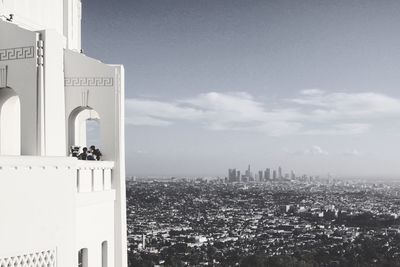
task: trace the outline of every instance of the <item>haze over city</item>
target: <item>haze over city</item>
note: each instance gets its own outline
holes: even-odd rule
[[[396,177],[400,171],[398,162],[400,147],[400,96],[398,88],[400,84],[400,38],[397,32],[400,25],[400,3],[396,1],[292,1],[187,0],[119,1],[117,5],[112,1],[87,0],[82,2],[85,15],[83,22],[83,45],[85,53],[109,63],[120,62],[126,67],[126,137],[127,175],[225,175],[228,168],[245,169],[250,162],[255,170],[282,165],[301,173],[350,177]]]

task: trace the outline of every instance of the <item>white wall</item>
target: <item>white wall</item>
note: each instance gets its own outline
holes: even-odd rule
[[[38,141],[39,139],[37,99],[37,61],[36,57],[38,34],[34,32],[27,31],[12,24],[0,21],[0,36],[7,36],[7,38],[0,38],[0,49],[7,51],[8,55],[14,55],[19,54],[18,59],[7,60],[7,58],[13,58],[12,56],[4,58],[0,61],[0,69],[8,65],[8,86],[12,88],[19,96],[21,109],[21,153],[24,155],[38,155]]]
[[[77,249],[86,248],[88,249],[88,267],[101,267],[102,257],[102,242],[107,241],[109,246],[108,261],[108,266],[112,267],[118,265],[114,265],[114,199],[107,199],[102,202],[95,201],[96,203],[89,205],[82,205],[77,207],[76,226],[77,231],[76,236],[77,236],[76,245]],[[85,193],[88,194],[97,194],[95,193]]]
[[[82,5],[80,0],[2,0],[0,3],[0,16],[4,16],[9,17],[9,13],[14,15],[13,22],[23,28],[33,31],[39,31],[47,29],[55,30],[60,36],[64,36],[63,41],[63,47],[80,52],[81,46],[81,27]]]
[[[39,33],[32,32],[21,28],[11,23],[0,21],[0,36],[7,36],[7,38],[0,38],[0,50],[6,51],[11,54],[20,53],[20,57],[16,58],[1,60],[0,67],[8,66],[7,77],[8,75],[7,83],[17,94],[20,100],[21,112],[21,129],[22,155],[65,156],[66,154],[65,106],[64,89],[64,75],[63,71],[64,63],[63,37],[54,30],[45,30]],[[44,48],[39,50],[44,52],[38,53],[38,40],[43,40]],[[26,50],[21,52],[22,46]]]
[[[116,196],[114,218],[115,230],[114,228],[115,248],[115,266],[120,267],[127,267],[126,208],[125,188],[124,121],[124,70],[122,66],[115,66],[107,65],[81,54],[66,50],[65,55],[66,97],[66,118],[69,118],[71,114],[76,108],[88,106],[96,110],[99,115],[101,124],[100,131],[103,159],[116,162],[113,171],[113,187],[116,191]]]
[[[57,267],[67,267],[76,266],[76,259],[77,255],[75,234],[76,228],[76,159],[70,158],[18,157],[0,157],[0,211],[1,217],[0,226],[0,258],[21,255],[28,253],[34,253],[39,251],[57,249]]]
[[[14,22],[24,28],[31,30],[36,30],[53,29],[57,31],[61,34],[63,33],[63,0],[3,0],[0,3],[0,15],[5,15],[14,14]]]
[[[125,93],[125,71],[123,65],[114,65],[116,78],[118,82],[116,85],[116,99],[117,109],[116,111],[118,120],[116,122],[119,129],[117,133],[116,141],[118,145],[115,162],[118,163],[118,168],[115,168],[113,175],[118,178],[113,180],[113,185],[117,190],[116,205],[119,209],[115,209],[115,215],[116,221],[121,222],[116,227],[116,236],[120,238],[120,242],[116,243],[116,250],[119,254],[116,260],[116,266],[127,266],[127,242],[126,209],[126,185],[125,176],[126,178],[125,169]]]
[[[46,30],[41,32],[41,37],[44,43],[43,96],[43,134],[44,143],[42,155],[51,156],[65,156],[66,137],[65,120],[64,74],[64,61],[63,38],[59,33],[53,30]]]
[[[82,5],[80,0],[64,0],[64,35],[67,39],[67,43],[66,48],[72,50],[80,52],[81,48],[81,29],[82,9]]]
[[[78,161],[78,175],[79,179],[78,186],[78,191],[80,192],[77,196],[76,237],[77,235],[76,245],[77,251],[85,247],[88,251],[88,267],[98,267],[102,266],[102,244],[105,240],[108,243],[107,266],[112,267],[119,265],[114,265],[114,213],[116,192],[111,187],[111,170],[114,166],[114,162],[102,161]]]

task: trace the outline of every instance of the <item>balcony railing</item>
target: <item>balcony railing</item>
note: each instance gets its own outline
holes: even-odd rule
[[[110,161],[78,161],[77,178],[77,193],[82,193],[104,191],[112,190],[112,169],[114,166],[114,162]]]
[[[6,66],[4,67],[0,67],[0,88],[4,88],[7,87],[7,77],[8,67]]]

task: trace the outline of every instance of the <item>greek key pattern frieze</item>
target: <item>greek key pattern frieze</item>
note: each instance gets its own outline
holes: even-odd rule
[[[100,87],[113,86],[114,84],[114,78],[112,77],[68,77],[66,78],[65,79],[65,86],[76,87]]]
[[[14,48],[0,49],[0,61],[17,60],[33,58],[35,55],[34,50],[34,46],[30,46],[26,47],[18,47]]]

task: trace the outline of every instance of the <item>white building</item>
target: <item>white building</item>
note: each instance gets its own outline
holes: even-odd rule
[[[81,0],[0,0],[0,267],[69,267],[78,266],[101,267],[127,267],[124,146],[124,70],[122,65],[108,65],[81,54]],[[99,120],[102,161],[83,161],[69,156],[70,145],[86,146],[86,120]]]

